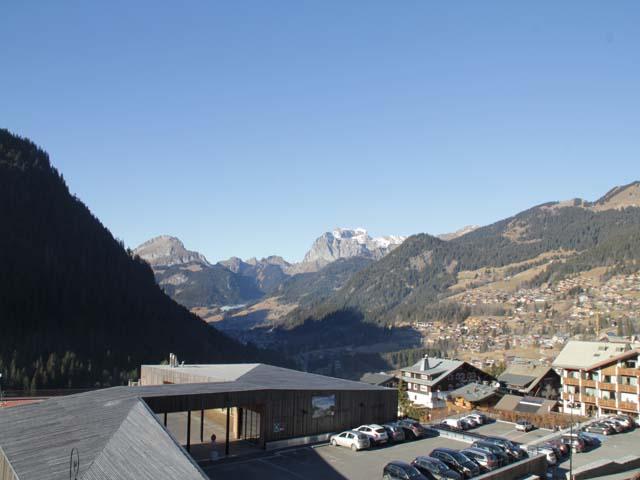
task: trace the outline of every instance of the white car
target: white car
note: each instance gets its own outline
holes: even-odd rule
[[[484,414],[472,413],[467,415],[463,418],[469,418],[475,420],[478,425],[482,425],[484,424],[486,420],[486,416]]]
[[[354,451],[358,451],[364,449],[369,448],[370,444],[369,437],[362,433],[353,430],[347,431],[334,435],[330,436],[330,445],[347,447]]]
[[[550,448],[546,447],[538,447],[538,452],[543,454],[547,457],[546,458],[548,465],[553,466],[557,464],[557,458],[554,450]]]
[[[530,422],[525,420],[518,420],[516,424],[515,428],[517,431],[528,432],[534,429],[534,425]]]
[[[386,431],[381,425],[375,424],[371,424],[367,425],[363,425],[355,429],[355,431],[360,432],[366,435],[369,439],[372,444],[380,444],[388,442],[388,436]]]

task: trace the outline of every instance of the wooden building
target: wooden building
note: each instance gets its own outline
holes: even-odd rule
[[[251,417],[256,443],[265,449],[269,442],[297,437],[305,437],[348,429],[363,423],[384,422],[394,419],[397,414],[397,392],[391,389],[260,364],[240,365],[144,366],[140,387],[116,387],[63,397],[52,398],[41,403],[12,408],[0,411],[0,480],[66,478],[69,474],[70,455],[79,454],[78,479],[118,478],[123,479],[202,479],[207,477],[188,454],[191,445],[179,445],[166,429],[167,413],[187,412],[187,433],[191,427],[191,413],[224,409],[226,420],[226,437],[223,441],[228,452],[231,430],[231,409],[252,413],[239,415],[245,422]]]
[[[489,384],[497,381],[494,377],[464,361],[429,357],[425,357],[412,366],[401,369],[401,378],[406,386],[408,399],[415,404],[431,408],[444,408],[450,392],[471,383],[484,383]]]

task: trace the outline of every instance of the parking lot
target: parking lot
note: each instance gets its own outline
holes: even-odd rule
[[[379,447],[354,453],[347,448],[324,445],[268,453],[256,458],[240,459],[227,463],[205,465],[204,469],[211,479],[224,479],[234,477],[239,479],[294,480],[308,479],[345,480],[370,480],[381,478],[382,467],[392,460],[403,460],[409,462],[419,455],[427,455],[436,447],[446,447],[460,449],[468,447],[468,443],[444,437],[434,437],[392,445]],[[616,459],[627,455],[638,454],[640,447],[640,428],[630,432],[607,436],[593,435],[602,440],[600,446],[584,453],[574,454],[572,467],[576,468],[601,459]],[[546,429],[536,429],[528,433],[516,431],[514,424],[505,422],[494,422],[469,431],[488,436],[498,436],[526,444],[535,443],[554,433]],[[550,474],[555,473],[556,478],[564,478],[569,468],[568,456],[555,469],[550,469]]]
[[[343,447],[335,447],[328,445],[295,449],[267,455],[252,459],[205,467],[205,472],[213,479],[222,479],[235,478],[239,479],[284,480],[316,479],[335,480],[347,479],[352,480],[371,480],[381,478],[383,466],[392,460],[412,461],[418,455],[427,455],[436,447],[465,448],[468,444],[440,437],[434,437],[356,452]]]
[[[495,422],[486,424],[469,431],[471,432],[488,436],[496,436],[506,438],[510,440],[525,444],[538,441],[542,438],[554,433],[550,430],[537,428],[529,432],[523,432],[515,430],[515,423],[497,421]]]
[[[630,455],[640,455],[640,428],[637,428],[630,432],[617,434],[608,436],[589,434],[598,438],[601,442],[600,446],[589,451],[573,455],[573,468],[584,466],[597,460],[606,459],[615,460]],[[568,471],[569,467],[569,460],[565,459],[559,466],[563,471]]]

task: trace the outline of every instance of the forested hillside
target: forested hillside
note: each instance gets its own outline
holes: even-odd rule
[[[152,271],[146,263],[131,256],[79,199],[71,195],[62,177],[51,165],[47,154],[31,142],[0,129],[0,217],[2,224],[0,243],[0,365],[4,388],[33,389],[43,387],[83,387],[121,384],[137,376],[136,369],[144,362],[159,362],[172,352],[188,362],[217,362],[278,361],[262,351],[239,344],[209,326],[165,295],[156,284]]]
[[[444,241],[426,234],[413,236],[384,258],[355,274],[346,285],[327,300],[310,308],[299,309],[289,314],[288,325],[296,325],[308,318],[320,319],[334,312],[352,308],[362,313],[366,321],[387,324],[419,320],[435,308],[436,302],[449,294],[447,289],[456,283],[459,271],[489,267],[501,267],[533,258],[543,253],[558,250],[576,251],[577,256],[551,268],[546,277],[557,277],[563,273],[600,265],[609,265],[639,258],[640,208],[632,207],[606,209],[606,198],[593,203],[576,200],[568,204],[552,203],[541,205],[449,241]],[[621,193],[626,188],[637,188],[636,183],[616,190]],[[452,312],[453,317],[464,317],[464,312]]]

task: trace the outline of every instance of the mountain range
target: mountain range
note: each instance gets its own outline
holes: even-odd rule
[[[157,281],[167,294],[186,307],[190,308],[222,306],[249,303],[267,296],[280,296],[297,304],[304,298],[319,298],[342,286],[350,276],[371,261],[378,260],[402,243],[406,237],[392,236],[372,238],[365,229],[337,228],[330,232],[326,232],[316,239],[300,263],[290,263],[278,256],[270,256],[259,260],[255,258],[245,260],[235,257],[212,264],[200,253],[187,250],[181,240],[175,237],[164,235],[148,240],[133,250],[134,254],[148,262],[154,271]],[[333,268],[325,268],[336,262],[340,264]]]

